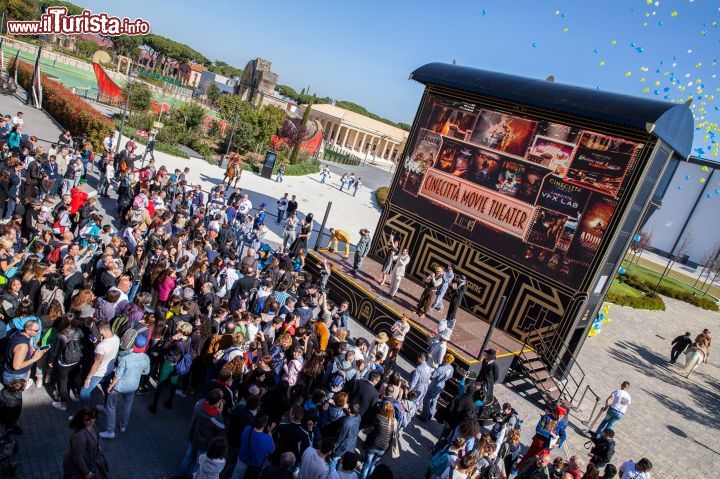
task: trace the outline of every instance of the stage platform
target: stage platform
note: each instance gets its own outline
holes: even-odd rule
[[[362,262],[362,270],[355,276],[352,272],[352,253],[347,260],[340,254],[320,250],[310,252],[308,266],[317,271],[317,259],[326,259],[334,266],[329,282],[330,297],[334,300],[347,299],[350,303],[350,310],[355,317],[377,332],[382,330],[389,331],[392,323],[404,313],[410,319],[411,331],[406,340],[403,350],[404,355],[414,357],[418,352],[426,350],[428,337],[436,333],[439,320],[444,319],[448,306],[448,301],[444,300],[444,311],[432,310],[421,320],[416,313],[416,306],[423,290],[419,284],[408,278],[404,279],[395,298],[388,298],[389,283],[380,288],[378,280],[381,276],[382,264],[369,256]],[[448,349],[467,368],[473,370],[479,367],[481,348],[490,324],[461,309],[457,313],[455,326]],[[510,365],[514,357],[520,354],[523,347],[522,342],[497,329],[493,332],[488,348],[496,349],[499,363]]]

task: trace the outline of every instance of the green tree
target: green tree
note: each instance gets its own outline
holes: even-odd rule
[[[52,7],[65,7],[70,15],[79,15],[86,9],[69,2],[60,0],[44,0],[39,3],[43,12],[47,10],[47,8]]]
[[[236,95],[221,95],[217,102],[218,112],[221,118],[227,121],[231,121],[236,117],[242,116],[246,110],[250,109],[247,103],[243,101]]]
[[[0,0],[0,10],[5,11],[6,13],[6,19],[19,20],[17,21],[35,20],[39,19],[40,7],[38,0]],[[4,24],[2,27],[5,28]]]
[[[199,105],[193,102],[185,103],[175,110],[174,114],[178,116],[179,122],[183,125],[186,130],[193,130],[202,125],[205,115],[205,110]]]
[[[100,46],[96,43],[92,41],[83,39],[78,37],[75,42],[75,48],[77,52],[87,57],[92,57],[93,54],[100,49]]]
[[[208,66],[208,70],[215,73],[229,77],[241,77],[243,70],[230,65],[225,62],[219,60],[215,60],[212,65]]]
[[[143,44],[144,36],[120,35],[122,36],[108,37],[112,42],[113,46],[113,50],[116,55],[121,55],[130,57],[137,60],[140,56],[139,47]]]
[[[149,34],[144,37],[143,44],[149,48],[152,58],[152,67],[153,71],[158,65],[163,65],[163,69],[162,73],[166,74],[174,60],[181,62],[192,60],[200,64],[208,64],[211,62],[206,57],[199,52],[184,44],[177,42],[166,37],[154,34]]]
[[[300,131],[304,134],[306,130],[306,126],[309,119],[312,108],[312,100],[308,104],[305,110],[299,127],[298,127]],[[289,164],[295,164],[298,162],[299,152],[300,152],[301,140],[294,145],[289,160]]]
[[[214,106],[218,106],[218,104],[222,95],[222,92],[216,84],[213,82],[208,85],[205,93],[209,103]]]
[[[124,86],[123,90],[125,95],[129,95],[130,102],[129,105],[130,110],[136,112],[145,112],[149,110],[151,106],[152,96],[152,92],[150,88],[146,83],[139,81],[135,81],[132,85],[128,83]]]

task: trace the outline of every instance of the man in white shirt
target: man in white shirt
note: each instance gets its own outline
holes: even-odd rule
[[[607,411],[606,416],[597,429],[594,434],[596,438],[602,437],[603,431],[609,428],[613,428],[614,424],[623,418],[631,401],[631,397],[627,390],[629,389],[630,383],[626,381],[621,384],[620,389],[613,391],[611,395],[607,398],[603,409]]]
[[[312,447],[307,448],[303,453],[301,459],[301,466],[298,479],[324,479],[328,477],[329,471],[329,467],[327,463],[327,458],[333,451],[335,447],[335,441],[331,438],[324,438],[321,442],[319,450]]]
[[[11,121],[13,126],[19,125],[22,126],[24,125],[24,116],[23,112],[18,112],[16,116],[12,117]]]
[[[650,472],[652,469],[652,463],[647,458],[643,458],[636,463],[633,461],[628,461],[622,464],[619,470],[619,475],[620,479],[651,479]]]
[[[277,200],[277,208],[278,212],[276,224],[280,224],[283,219],[289,203],[288,193],[285,193],[284,196]]]
[[[83,406],[89,405],[92,391],[113,370],[109,366],[116,358],[119,350],[120,340],[112,331],[109,322],[105,321],[100,321],[95,324],[101,337],[99,342],[95,348],[95,357],[91,367],[86,377],[80,392],[80,401]]]
[[[240,217],[241,222],[244,222],[245,218],[250,212],[252,209],[252,203],[249,199],[249,197],[246,193],[244,196],[243,194],[243,199],[238,206],[237,212]]]

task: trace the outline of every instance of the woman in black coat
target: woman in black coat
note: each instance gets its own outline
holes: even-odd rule
[[[109,477],[106,458],[100,449],[99,435],[95,427],[97,412],[94,407],[83,407],[75,414],[70,422],[70,426],[72,430],[69,440],[69,445],[63,459],[63,479],[86,479],[91,477],[95,479],[104,479]]]
[[[7,170],[0,171],[0,218],[3,218],[6,208],[6,204],[9,197],[10,178],[9,174]]]

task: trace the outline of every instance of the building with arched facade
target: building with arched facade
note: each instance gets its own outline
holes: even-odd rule
[[[345,153],[359,155],[370,155],[376,158],[391,161],[397,161],[402,155],[408,136],[409,132],[385,123],[330,104],[314,104],[309,118],[319,121],[323,129],[326,145]]]

